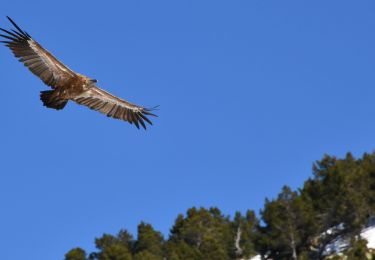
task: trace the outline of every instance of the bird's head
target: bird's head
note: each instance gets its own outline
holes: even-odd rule
[[[85,77],[85,84],[89,86],[90,85],[92,85],[98,82],[96,79],[92,79],[87,77]]]

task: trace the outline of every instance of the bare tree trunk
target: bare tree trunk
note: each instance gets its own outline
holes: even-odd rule
[[[235,246],[236,250],[235,252],[238,257],[240,257],[242,255],[243,251],[241,247],[240,247],[241,231],[240,227],[238,227],[236,236],[235,241]]]
[[[298,260],[296,249],[294,236],[292,232],[291,234],[291,242],[292,256],[293,260]]]

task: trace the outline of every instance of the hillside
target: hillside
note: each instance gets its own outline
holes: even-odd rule
[[[356,160],[349,152],[343,160],[327,155],[313,164],[313,176],[304,182],[303,187],[295,191],[285,185],[275,199],[267,199],[258,216],[252,209],[244,213],[236,212],[233,217],[225,215],[217,208],[189,208],[185,214],[178,215],[167,239],[149,224],[143,222],[139,223],[137,238],[133,237],[128,231],[122,230],[116,235],[105,234],[95,240],[97,251],[89,253],[80,248],[74,248],[65,255],[66,260],[106,259],[125,260],[199,260],[258,259],[262,256],[267,259],[287,260],[292,259],[323,259],[337,255],[335,259],[345,258],[362,260],[371,257],[371,248],[375,249],[375,170],[375,154],[366,154]]]

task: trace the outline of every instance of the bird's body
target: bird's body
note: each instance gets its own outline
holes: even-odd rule
[[[7,17],[17,30],[10,30],[0,29],[8,35],[0,35],[8,40],[2,41],[13,53],[30,71],[41,79],[44,83],[52,88],[53,90],[41,91],[40,97],[43,103],[46,107],[59,110],[64,108],[68,101],[73,101],[79,104],[84,105],[92,109],[100,112],[110,117],[134,123],[139,129],[139,125],[146,129],[146,123],[152,124],[147,116],[156,116],[150,111],[153,109],[148,109],[128,102],[105,91],[96,86],[96,81],[73,71],[59,61],[49,52],[33,39],[29,34],[22,30],[13,20]]]

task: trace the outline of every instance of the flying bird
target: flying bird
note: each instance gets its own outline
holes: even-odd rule
[[[27,32],[22,30],[12,19],[7,16],[8,19],[16,29],[7,30],[0,28],[0,30],[7,34],[0,34],[5,40],[0,42],[4,43],[23,64],[35,75],[41,79],[44,83],[52,88],[52,90],[40,91],[40,98],[44,105],[48,108],[59,110],[63,109],[70,100],[94,110],[98,111],[112,118],[123,120],[135,125],[139,129],[140,124],[146,130],[146,123],[153,125],[148,116],[157,116],[151,112],[156,108],[147,108],[130,103],[107,92],[97,86],[97,80],[85,76],[75,72],[70,69],[58,60],[30,36]]]

